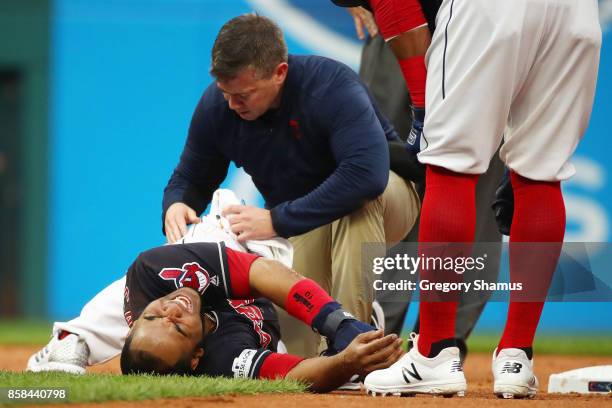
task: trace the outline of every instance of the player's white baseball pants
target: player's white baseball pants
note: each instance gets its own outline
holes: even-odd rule
[[[444,0],[437,16],[437,27],[427,54],[426,119],[419,157],[420,162],[443,167],[459,173],[480,174],[485,172],[491,158],[503,139],[505,143],[500,152],[501,158],[511,170],[530,179],[546,181],[563,180],[573,175],[574,169],[569,160],[585,131],[591,112],[598,70],[601,36],[597,0]]]

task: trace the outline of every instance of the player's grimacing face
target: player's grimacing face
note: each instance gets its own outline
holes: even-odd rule
[[[243,69],[234,79],[222,81],[218,79],[217,84],[228,104],[230,109],[234,111],[244,120],[251,121],[258,118],[272,108],[276,108],[280,105],[280,101],[282,86],[286,77],[288,67],[287,63],[281,63],[277,67],[273,74],[267,78],[262,78],[254,68],[250,67]]]
[[[134,326],[135,331],[132,343],[132,347],[151,352],[171,365],[187,354],[195,349],[202,339],[203,335],[202,321],[200,316],[201,304],[200,298],[196,291],[190,288],[181,288],[169,294],[150,303],[144,310]]]

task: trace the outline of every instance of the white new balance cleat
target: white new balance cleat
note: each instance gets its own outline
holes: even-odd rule
[[[532,398],[536,395],[539,384],[537,379],[533,371],[533,360],[529,359],[525,351],[517,348],[502,349],[496,357],[496,349],[493,354],[492,368],[494,379],[494,394],[501,398]]]
[[[467,386],[460,360],[458,347],[448,347],[442,350],[436,357],[428,358],[420,354],[417,347],[418,335],[413,333],[409,336],[413,342],[413,348],[399,360],[387,369],[375,371],[367,375],[364,381],[364,385],[368,393],[374,396],[383,395],[409,396],[416,394],[426,394],[441,395],[449,397],[456,395],[464,397]]]
[[[69,334],[61,340],[58,337],[58,333],[54,333],[53,337],[47,345],[29,358],[26,370],[31,372],[54,371],[64,372],[74,374],[85,374],[85,368],[87,364],[89,356],[89,349],[85,341],[75,334]]]

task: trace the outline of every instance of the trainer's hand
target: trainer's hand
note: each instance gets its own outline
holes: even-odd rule
[[[365,38],[364,26],[368,32],[371,37],[376,36],[378,32],[378,28],[376,24],[375,20],[373,16],[369,11],[362,7],[348,7],[347,10],[353,18],[357,35],[360,40],[366,39]]]
[[[185,204],[180,202],[175,202],[168,209],[165,216],[164,226],[168,243],[172,243],[177,241],[187,233],[187,224],[195,224],[201,221],[194,210]]]
[[[359,334],[339,356],[343,357],[345,362],[353,368],[354,372],[363,376],[373,371],[383,369],[388,367],[397,361],[404,353],[402,346],[402,339],[395,334],[391,334],[383,337],[383,330],[378,330]]]
[[[270,211],[265,209],[251,206],[237,205],[232,205],[227,207],[222,211],[222,215],[229,220],[232,232],[237,235],[238,242],[244,242],[248,240],[263,240],[272,238],[277,235],[273,227]]]

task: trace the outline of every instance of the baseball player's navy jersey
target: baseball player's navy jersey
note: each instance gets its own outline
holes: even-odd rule
[[[230,300],[233,294],[231,276],[248,276],[246,271],[230,270],[230,268],[247,269],[256,256],[227,249],[222,242],[206,242],[161,246],[141,253],[127,271],[124,307],[125,318],[130,327],[138,318],[149,303],[182,287],[190,287],[200,293],[202,312],[206,311],[216,320],[216,329],[203,339],[204,356],[200,361],[196,373],[201,375],[254,378],[258,378],[260,369],[267,358],[275,352],[280,336],[280,331],[276,313],[270,302],[264,299]]]
[[[225,302],[232,297],[229,268],[225,244],[216,243],[196,243],[177,245],[169,245],[153,248],[140,254],[129,268],[126,277],[126,289],[125,310],[127,323],[131,326],[131,320],[136,320],[150,302],[166,295],[182,287],[190,287],[196,290],[200,295],[203,310],[214,307]]]
[[[231,161],[248,173],[266,201],[266,207],[270,209],[274,228],[278,235],[285,237],[298,235],[347,215],[383,192],[387,184],[389,172],[389,159],[387,139],[398,139],[396,132],[375,106],[367,88],[350,68],[336,61],[316,56],[290,56],[288,60],[288,75],[283,86],[280,109],[269,111],[254,121],[242,120],[231,108],[214,82],[206,89],[194,112],[187,141],[178,164],[165,190],[163,204],[164,213],[171,204],[182,201],[201,214],[210,201],[213,192],[225,178]]]
[[[219,305],[210,313],[217,319],[217,329],[205,338],[203,343],[204,353],[196,372],[201,375],[243,378],[258,378],[260,369],[266,358],[276,351],[277,344],[280,337],[280,333],[276,311],[269,301],[262,299],[254,300],[229,300],[223,305]]]

